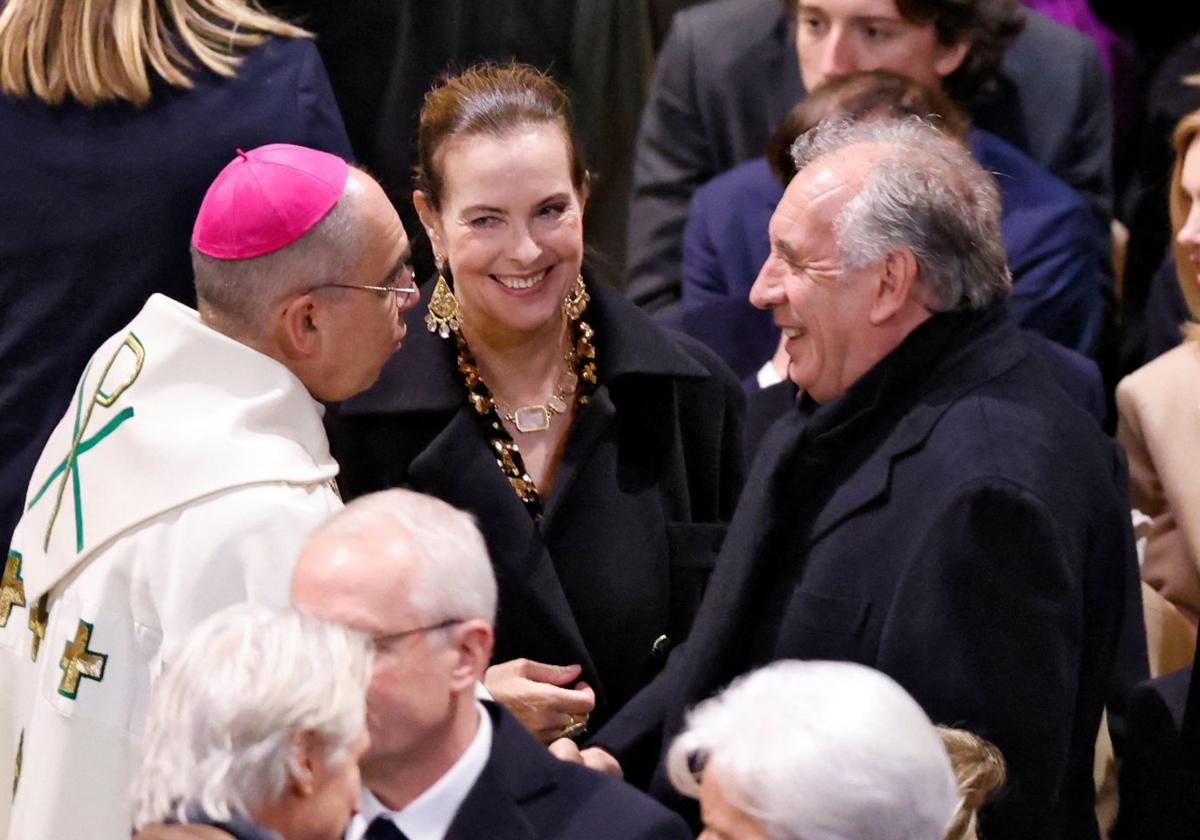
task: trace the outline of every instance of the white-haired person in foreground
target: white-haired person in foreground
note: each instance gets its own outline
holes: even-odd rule
[[[670,747],[666,765],[672,782],[683,794],[699,799],[708,840],[943,840],[959,800],[950,759],[932,723],[915,701],[892,678],[855,663],[784,660],[739,678],[720,694],[697,705],[688,715],[686,726]]]
[[[183,840],[190,838],[253,840],[336,840],[357,809],[360,786],[358,762],[369,743],[365,721],[365,693],[372,660],[371,642],[364,635],[290,609],[280,610],[247,604],[230,607],[208,618],[192,631],[154,688],[144,744],[144,760],[134,785],[133,806],[136,840]]]

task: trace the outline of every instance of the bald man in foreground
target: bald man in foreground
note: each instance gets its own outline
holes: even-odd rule
[[[491,659],[497,595],[496,583],[482,536],[472,518],[439,500],[404,490],[391,490],[359,498],[314,531],[303,551],[292,581],[292,603],[307,612],[372,635],[378,650],[368,694],[368,726],[373,742],[361,762],[364,790],[360,811],[347,831],[347,840],[465,840],[482,837],[595,838],[691,838],[682,820],[622,781],[555,760],[502,706],[476,698],[476,687]]]

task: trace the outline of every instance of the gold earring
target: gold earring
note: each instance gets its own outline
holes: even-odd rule
[[[590,299],[580,273],[575,280],[564,299],[563,304],[563,310],[567,318],[572,321],[580,319]]]
[[[436,332],[444,339],[449,338],[451,332],[458,332],[460,328],[459,311],[459,304],[440,269],[431,296],[425,320],[425,324],[430,332]]]

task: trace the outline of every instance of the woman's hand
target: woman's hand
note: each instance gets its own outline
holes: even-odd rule
[[[585,683],[581,681],[568,688],[580,675],[583,669],[578,664],[562,666],[541,663],[522,658],[492,666],[484,674],[484,684],[495,700],[506,708],[520,721],[522,725],[544,744],[549,744],[574,726],[586,726],[589,716],[595,705],[594,691]]]

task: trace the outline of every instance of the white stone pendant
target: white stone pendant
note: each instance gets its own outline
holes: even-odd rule
[[[544,405],[532,405],[518,408],[513,415],[513,422],[519,432],[526,433],[545,431],[549,428],[551,414]]]

